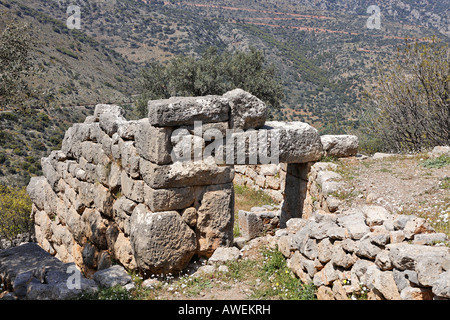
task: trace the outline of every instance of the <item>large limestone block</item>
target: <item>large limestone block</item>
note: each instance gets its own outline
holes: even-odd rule
[[[134,210],[130,220],[131,226],[131,230],[130,239],[133,252],[136,263],[141,272],[148,276],[152,274],[158,274],[177,273],[185,268],[194,254],[197,248],[197,240],[194,232],[182,219],[178,212],[172,211],[153,213],[144,205],[140,204]]]
[[[171,188],[167,189],[154,189],[144,184],[144,203],[149,207],[151,211],[155,212],[177,210],[183,209],[188,207],[192,205],[195,198],[194,187]]]
[[[126,119],[121,115],[114,114],[108,113],[104,113],[99,116],[99,123],[100,127],[104,132],[110,136],[111,136],[115,133],[116,133],[120,125],[126,122]]]
[[[258,130],[236,131],[227,137],[226,143],[224,147],[224,158],[227,164],[231,162],[235,164],[252,164],[303,163],[317,161],[321,159],[322,155],[322,146],[318,132],[316,129],[305,123],[299,122],[290,122],[268,121],[263,127]]]
[[[144,200],[144,186],[145,184],[143,180],[137,180],[132,178],[127,174],[125,170],[123,170],[121,174],[121,188],[123,195],[129,199],[138,202],[142,203]]]
[[[280,220],[280,226],[284,229],[287,221],[293,218],[301,218],[303,213],[304,202],[306,198],[307,188],[307,175],[310,169],[310,165],[308,163],[302,164],[293,163],[287,165],[287,174],[284,183],[284,202],[283,202]]]
[[[228,121],[229,115],[229,108],[230,108],[228,99],[220,96],[209,95],[211,96],[197,97],[173,97],[169,99],[148,101],[148,116],[150,124],[161,127],[189,125],[194,124],[194,121],[201,121],[204,123]]]
[[[272,137],[279,136],[279,162],[284,163],[303,163],[317,161],[321,159],[322,155],[322,144],[317,130],[308,124],[301,122],[290,122],[268,121],[262,129],[263,130],[269,130]]]
[[[107,227],[104,220],[101,215],[99,211],[94,209],[86,209],[82,216],[82,220],[84,224],[84,233],[91,243],[95,245],[99,249],[107,249],[106,231]]]
[[[266,121],[267,113],[267,108],[264,102],[251,94],[241,89],[235,89],[224,94],[223,97],[229,99],[230,109],[230,128],[237,129],[237,128],[245,130],[252,128],[256,129],[262,127]]]
[[[206,187],[202,197],[197,196],[197,200],[200,204],[197,211],[197,223],[196,228],[199,245],[198,250],[198,254],[209,257],[218,247],[227,247],[232,245],[233,241],[234,209],[234,191],[232,183],[220,185],[213,185]]]
[[[149,187],[156,189],[177,187],[184,186],[195,186],[215,184],[222,184],[231,182],[234,177],[234,171],[232,167],[228,166],[218,166],[215,162],[213,157],[209,157],[201,161],[193,161],[179,162],[169,165],[158,165],[141,158],[140,163],[140,168],[143,179]]]
[[[45,157],[41,159],[41,165],[43,174],[47,179],[47,180],[51,187],[55,192],[58,192],[58,183],[61,177],[60,176],[53,166],[51,157]]]
[[[121,138],[118,145],[120,152],[121,157],[120,158],[120,163],[122,168],[133,178],[138,178],[140,174],[139,171],[139,164],[140,158],[136,148],[133,141],[123,141]]]
[[[27,192],[31,199],[33,203],[39,210],[44,211],[48,214],[57,212],[57,208],[56,204],[57,196],[52,189],[50,185],[45,177],[41,176],[42,177],[32,177],[27,187]]]
[[[358,141],[358,137],[353,135],[321,135],[321,140],[325,154],[325,155],[329,156],[342,157],[347,157],[354,156],[357,154],[359,142]]]
[[[400,243],[396,244],[391,244],[386,246],[389,248],[389,257],[394,267],[400,270],[415,270],[417,273],[419,283],[424,286],[431,286],[434,281],[438,278],[443,269],[443,265],[445,261],[450,259],[450,249],[446,247],[436,247],[404,243]]]
[[[401,298],[396,285],[392,271],[380,271],[376,266],[372,265],[372,266],[368,267],[366,273],[365,279],[365,283],[369,289],[374,290],[377,294],[381,294],[385,299],[390,300],[401,300]]]
[[[106,114],[110,114],[116,116],[122,116],[124,112],[122,108],[121,107],[117,105],[105,104],[98,104],[95,106],[94,115],[94,121],[98,122],[100,119],[101,115]]]
[[[145,121],[140,121],[137,125],[135,136],[135,146],[140,156],[147,160],[157,164],[168,164],[172,161],[171,157],[172,147],[171,142],[172,128],[168,127],[156,127]]]

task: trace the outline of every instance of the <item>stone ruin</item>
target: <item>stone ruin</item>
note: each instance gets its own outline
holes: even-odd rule
[[[305,283],[313,283],[317,290],[317,299],[344,299],[366,295],[368,299],[409,300],[436,299],[450,299],[450,252],[447,235],[434,231],[422,217],[391,214],[381,206],[342,207],[332,193],[340,188],[339,175],[334,171],[336,164],[317,162],[324,155],[339,157],[354,156],[357,151],[357,136],[320,136],[314,128],[302,122],[266,122],[266,107],[263,102],[245,91],[237,89],[220,96],[176,98],[148,102],[148,118],[127,122],[120,107],[112,105],[97,105],[93,116],[87,117],[84,123],[74,125],[66,132],[61,149],[42,159],[43,176],[32,178],[27,189],[32,200],[36,239],[41,248],[53,256],[27,258],[26,251],[36,252],[35,243],[0,253],[0,279],[5,278],[17,296],[26,295],[28,299],[42,297],[58,298],[75,294],[67,289],[64,270],[75,265],[89,277],[81,281],[81,290],[95,291],[104,270],[108,275],[114,262],[130,270],[137,270],[145,277],[155,274],[177,273],[185,269],[194,256],[205,257],[212,261],[219,252],[233,249],[239,257],[239,242],[233,238],[234,212],[233,180],[237,171],[247,186],[250,180],[265,188],[276,174],[267,169],[276,167],[280,174],[278,186],[269,188],[280,191],[281,209],[278,217],[268,208],[254,208],[249,212],[238,212],[239,226],[247,247],[266,241],[269,246],[276,246],[287,260],[288,267]],[[54,270],[45,274],[46,284],[36,280],[42,274],[33,269],[32,260],[47,260]],[[260,232],[273,227],[274,236],[259,237]],[[125,269],[121,268],[124,283],[130,280]],[[64,280],[54,286],[47,278]]]
[[[236,89],[221,96],[181,97],[152,101],[148,105],[148,118],[130,121],[125,120],[120,106],[97,104],[93,116],[87,117],[84,123],[74,124],[65,134],[61,150],[53,152],[41,161],[44,176],[32,178],[27,188],[33,203],[32,216],[35,222],[36,240],[42,248],[65,263],[73,262],[87,275],[111,265],[114,260],[130,270],[137,270],[143,275],[177,273],[184,269],[194,256],[210,257],[217,248],[233,246],[234,202],[233,180],[235,164],[286,163],[286,174],[280,222],[282,228],[290,218],[301,217],[310,163],[322,159],[323,147],[317,130],[305,123],[266,121],[267,107],[261,100],[242,90]]]

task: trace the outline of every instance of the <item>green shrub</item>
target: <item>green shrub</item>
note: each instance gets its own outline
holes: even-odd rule
[[[446,155],[441,155],[440,157],[424,160],[425,161],[421,162],[421,165],[426,168],[440,168],[450,165],[450,156]]]
[[[445,177],[440,183],[440,188],[443,189],[450,189],[450,177]]]
[[[0,237],[11,240],[19,234],[31,232],[33,225],[32,221],[30,217],[32,203],[27,193],[25,188],[13,188],[0,185]]]

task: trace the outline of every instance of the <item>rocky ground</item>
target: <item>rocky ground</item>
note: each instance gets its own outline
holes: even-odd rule
[[[405,214],[413,214],[427,219],[430,224],[439,232],[450,234],[450,163],[440,162],[426,153],[411,156],[399,155],[377,159],[356,160],[355,158],[341,159],[338,169],[344,178],[346,187],[341,191],[340,195],[349,207],[364,203],[381,205],[392,213]]]

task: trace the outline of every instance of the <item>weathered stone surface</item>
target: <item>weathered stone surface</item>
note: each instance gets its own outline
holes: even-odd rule
[[[204,157],[205,147],[206,143],[203,137],[194,134],[190,134],[187,129],[178,129],[173,131],[170,142],[173,146],[171,154],[172,162],[183,161],[195,161],[200,160]],[[222,161],[217,161],[217,163],[222,163]]]
[[[442,265],[444,261],[450,257],[450,250],[445,247],[441,247],[437,248],[432,248],[436,250],[429,249],[423,252],[417,259],[415,269],[418,275],[418,279],[419,283],[423,286],[431,286],[437,280],[439,276],[443,271]]]
[[[212,185],[205,188],[201,197],[197,196],[201,203],[197,210],[197,225],[196,225],[198,244],[198,254],[203,255],[208,257],[212,255],[215,249],[219,247],[228,247],[232,245],[233,239],[234,211],[234,192],[231,184],[226,184],[222,185]]]
[[[140,270],[147,275],[154,274],[159,274],[176,273],[184,269],[187,265],[195,252],[197,248],[197,239],[195,233],[183,221],[179,214],[175,211],[161,212],[153,213],[144,205],[140,204],[134,210],[130,220],[131,228],[130,239],[137,265]]]
[[[433,284],[432,291],[436,296],[443,297],[449,299],[450,299],[450,271],[446,271],[446,272],[440,274]]]
[[[241,210],[238,212],[239,228],[241,236],[245,238],[247,241],[255,238],[261,235],[264,227],[261,219],[253,212],[249,212]]]
[[[327,238],[324,239],[318,243],[318,258],[321,263],[326,263],[330,261],[333,257],[333,246],[329,239]]]
[[[422,245],[403,243],[396,244],[391,244],[387,246],[389,249],[389,257],[394,267],[400,270],[415,270],[418,262],[422,257],[428,258],[425,260],[432,261],[441,261],[442,264],[449,255],[449,249],[445,247],[431,247]],[[426,272],[426,267],[423,271],[424,276]]]
[[[350,212],[346,214],[339,217],[337,221],[340,226],[346,228],[351,238],[357,240],[362,238],[366,234],[371,231],[367,225],[366,225],[364,217],[361,212]]]
[[[143,180],[136,180],[131,178],[126,172],[127,171],[122,171],[121,176],[121,184],[123,195],[129,199],[134,201],[137,202],[142,203],[144,200],[145,196],[145,192],[144,188],[145,184]]]
[[[330,221],[325,221],[317,223],[312,227],[310,234],[310,237],[316,239],[320,240],[326,238],[329,230],[338,227],[336,224]]]
[[[224,94],[223,97],[229,100],[230,110],[230,128],[235,129],[242,129],[244,130],[252,128],[256,129],[264,126],[267,114],[267,108],[264,102],[247,92],[241,89],[235,89]]]
[[[402,300],[432,300],[433,296],[433,294],[430,289],[424,288],[410,287],[408,287],[401,291],[400,296]]]
[[[389,253],[387,250],[383,250],[377,254],[375,260],[375,264],[383,271],[388,270],[392,270],[393,267],[391,262],[389,258]]]
[[[173,130],[172,128],[164,127],[156,127],[145,121],[139,121],[135,135],[135,146],[140,156],[147,160],[157,164],[168,164],[172,162],[171,155],[172,150],[171,137]]]
[[[100,127],[104,132],[110,136],[111,136],[118,131],[119,125],[126,122],[126,120],[122,115],[109,113],[103,113],[99,115],[99,123]]]
[[[135,270],[137,266],[136,263],[131,245],[130,239],[123,234],[125,233],[119,233],[115,242],[113,246],[114,256],[122,265],[131,270]]]
[[[287,175],[286,176],[284,190],[284,199],[280,219],[280,227],[284,228],[289,220],[293,218],[302,218],[304,203],[306,197],[307,183],[307,176],[310,166],[308,163],[302,164],[292,163],[294,164],[288,164],[286,168]]]
[[[95,273],[93,278],[100,288],[110,288],[117,285],[124,286],[132,281],[131,277],[122,266],[118,265],[114,265],[109,268],[98,271]]]
[[[426,234],[417,234],[414,236],[413,243],[416,244],[430,244],[444,242],[448,240],[448,236],[444,233],[428,233]]]
[[[171,188],[165,189],[154,189],[145,184],[144,187],[144,202],[153,212],[164,211],[178,210],[183,209],[189,207],[193,204],[195,197],[194,187]]]
[[[315,286],[320,286],[324,285],[326,286],[331,285],[334,281],[338,279],[338,273],[332,262],[330,261],[325,265],[323,269],[316,273],[313,278],[313,282]]]
[[[209,258],[208,263],[213,264],[223,264],[229,262],[238,260],[240,257],[240,251],[238,248],[234,247],[219,247],[214,251],[213,255]]]
[[[133,141],[126,141],[119,139],[118,146],[120,150],[120,166],[123,170],[127,172],[128,175],[134,179],[139,178],[140,174],[139,169],[139,164],[140,158],[136,148]]]
[[[326,286],[320,286],[317,290],[317,299],[320,300],[335,300],[334,295],[332,289]]]
[[[175,97],[163,100],[154,100],[148,102],[148,116],[150,124],[160,127],[165,127],[187,125],[194,124],[194,121],[201,121],[204,123],[227,121],[229,116],[229,99],[219,96],[209,95],[211,96],[197,97]]]
[[[76,270],[73,264],[65,264],[45,251],[34,243],[28,243],[23,245],[0,251],[0,282],[6,284],[6,289],[13,290],[15,295],[20,298],[31,300],[59,300],[72,299],[83,292],[90,293],[98,291],[94,281],[85,278],[79,273],[79,288],[68,288],[68,283],[72,283],[70,278]]]
[[[435,232],[424,218],[413,217],[413,218],[408,221],[405,225],[403,229],[405,236],[408,239],[412,239],[415,235],[423,233],[428,233]]]
[[[322,156],[322,145],[320,141],[320,137],[317,130],[306,123],[298,122],[289,122],[269,121],[259,130],[267,130],[267,151],[270,152],[272,142],[278,139],[279,158],[277,162],[284,163],[305,163],[319,160]]]
[[[393,275],[391,271],[382,271],[378,269],[375,265],[374,265],[367,268],[367,272],[366,276],[365,283],[370,289],[380,293],[385,299],[390,300],[400,300],[401,298],[395,283]]]
[[[27,191],[33,203],[39,210],[43,210],[49,213],[56,213],[56,199],[57,197],[45,177],[32,177],[27,187]]]
[[[358,149],[358,137],[353,135],[322,135],[321,138],[321,142],[323,146],[324,151],[327,156],[344,157],[356,156]]]
[[[371,206],[363,206],[362,205],[361,210],[365,218],[366,224],[370,227],[378,225],[383,225],[383,224],[390,216],[389,212],[383,207],[379,206],[375,206],[373,205]]]
[[[99,211],[95,209],[86,209],[82,215],[82,219],[85,224],[85,228],[84,233],[89,240],[99,249],[107,249],[107,244],[105,235],[107,227],[105,224],[103,219]]]
[[[405,238],[403,230],[399,230],[395,231],[390,231],[390,243],[392,244],[397,243],[401,243]]]
[[[381,250],[378,246],[374,245],[368,240],[362,240],[358,242],[356,251],[355,252],[358,256],[366,258],[373,260],[375,259],[377,255]]]
[[[108,104],[97,104],[95,107],[94,114],[93,116],[96,122],[100,121],[100,116],[103,114],[109,114],[117,116],[122,116],[124,111],[123,110],[120,106]]]
[[[154,189],[169,188],[183,186],[195,186],[217,184],[223,184],[231,182],[234,177],[234,170],[228,166],[218,166],[215,162],[213,157],[209,157],[201,161],[177,162],[170,165],[157,165],[145,160],[141,158],[140,165],[141,174],[147,185]]]
[[[334,244],[333,248],[332,257],[332,261],[333,265],[337,267],[341,267],[346,269],[350,268],[356,261],[357,259],[358,258],[353,255],[345,252],[342,246],[337,244]]]

